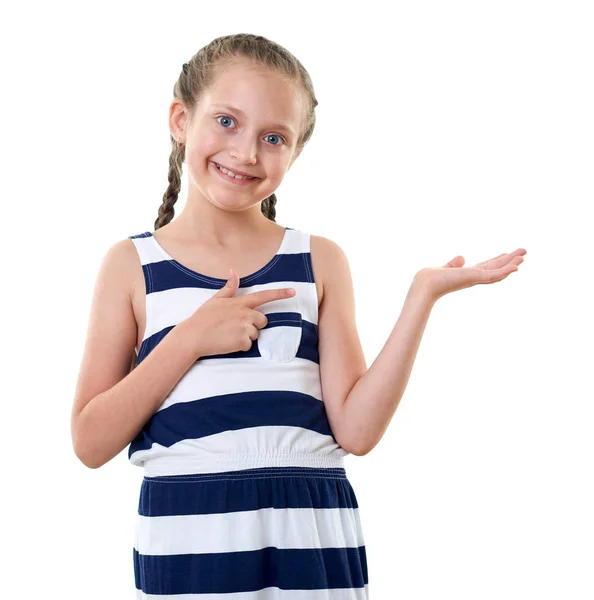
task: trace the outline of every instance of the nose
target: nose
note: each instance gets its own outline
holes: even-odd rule
[[[237,161],[246,164],[255,164],[257,157],[257,141],[253,140],[249,135],[242,136],[238,135],[235,139],[230,150],[230,156]]]

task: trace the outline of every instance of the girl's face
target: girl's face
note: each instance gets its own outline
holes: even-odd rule
[[[238,65],[228,66],[220,71],[212,87],[201,97],[191,122],[185,123],[185,113],[176,110],[175,100],[171,108],[172,134],[185,144],[185,157],[189,178],[189,197],[200,195],[221,207],[234,210],[243,210],[253,206],[272,194],[280,185],[285,174],[299,154],[296,147],[298,138],[303,126],[304,113],[303,94],[292,84],[287,82],[278,74],[244,62]],[[215,162],[231,170],[238,170],[258,178],[244,185],[239,185],[226,179],[215,166]]]

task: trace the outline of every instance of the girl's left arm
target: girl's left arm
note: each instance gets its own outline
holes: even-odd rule
[[[366,454],[376,446],[383,436],[404,394],[423,334],[433,306],[439,298],[449,293],[479,284],[490,284],[502,280],[517,269],[527,251],[521,248],[463,269],[464,257],[457,256],[441,268],[422,268],[414,277],[407,294],[402,311],[386,343],[369,369],[366,368],[354,322],[354,294],[348,261],[338,244],[326,241],[324,253],[324,295],[320,317],[320,364],[326,410],[332,430],[339,444],[348,451],[359,456]]]
[[[414,278],[406,297],[402,311],[384,346],[370,367],[359,379],[350,392],[342,408],[341,419],[345,430],[350,432],[350,447],[357,448],[355,455],[365,455],[374,448],[383,436],[397,408],[406,388],[424,331],[436,299],[431,293],[419,272]]]

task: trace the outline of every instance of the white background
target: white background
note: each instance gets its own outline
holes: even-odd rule
[[[357,326],[369,367],[380,352],[399,315],[413,275],[424,266],[441,266],[460,253],[469,265],[522,246],[529,252],[519,270],[500,283],[469,288],[441,298],[432,311],[405,394],[383,439],[368,456],[346,458],[347,473],[358,498],[365,537],[372,600],[593,599],[594,593],[593,384],[592,222],[594,138],[593,20],[590,2],[502,0],[495,2],[211,2],[26,3],[2,10],[2,64],[3,336],[3,547],[8,553],[1,585],[6,598],[135,598],[131,542],[143,470],[129,465],[125,451],[96,471],[77,460],[70,439],[70,415],[98,266],[113,243],[152,228],[165,189],[170,147],[167,113],[181,65],[216,36],[245,32],[264,35],[289,49],[309,70],[319,102],[315,134],[277,191],[277,223],[333,239],[348,255],[355,288]],[[187,192],[186,173],[175,215],[181,212]]]

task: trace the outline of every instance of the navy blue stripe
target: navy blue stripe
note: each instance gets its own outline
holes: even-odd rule
[[[193,401],[175,403],[154,413],[129,446],[129,458],[136,451],[149,449],[155,441],[166,448],[184,439],[195,439],[223,432],[261,426],[291,426],[306,429],[330,436],[336,441],[332,433],[323,401],[317,399],[310,395],[290,390],[258,390],[212,396]]]
[[[301,320],[302,334],[301,342],[296,354],[296,357],[309,360],[319,364],[318,331],[318,326],[302,318]],[[143,341],[140,348],[137,361],[138,365],[152,351],[173,328],[175,326],[169,326],[150,336]],[[200,357],[201,360],[216,358],[246,358],[261,357],[258,344],[258,339],[255,339],[250,350],[223,354],[211,355]],[[266,326],[275,326],[270,324],[275,322],[278,317],[274,315],[285,315],[288,313],[268,313],[267,317],[270,323]],[[281,325],[289,325],[286,322]]]
[[[266,314],[268,322],[262,329],[266,329],[279,326],[301,327],[301,322],[302,320],[301,313],[297,312],[275,312]]]
[[[297,508],[350,508],[355,509],[359,507],[356,496],[344,468],[269,467],[210,473],[153,477],[143,477],[138,507],[138,514],[149,517],[180,515],[207,514],[258,510],[268,508],[282,509]]]
[[[142,267],[144,277],[145,287],[145,293],[147,297],[152,291],[151,285],[152,285],[151,271],[150,270],[149,264],[143,264]]]
[[[319,364],[319,348],[318,325],[304,319],[302,319],[302,335],[299,347],[295,357],[309,360],[315,363]]]
[[[159,331],[145,339],[142,343],[138,353],[137,362],[137,366],[147,356],[164,338],[175,326],[169,326]]]
[[[194,287],[213,290],[220,290],[224,284],[212,282],[185,268],[176,261],[164,259],[160,261],[148,263],[143,266],[148,267],[152,281],[151,292],[158,292],[178,288],[187,288]],[[254,278],[248,278],[248,282],[240,279],[240,288],[271,283],[278,283],[280,287],[290,287],[291,282],[309,282],[309,275],[305,262],[304,253],[284,253],[278,254],[267,270]]]
[[[354,548],[282,549],[270,547],[254,551],[172,555],[141,555],[134,549],[135,586],[148,594],[217,594],[254,591],[269,587],[310,590],[341,588],[361,588],[368,583],[368,572],[365,546]]]

